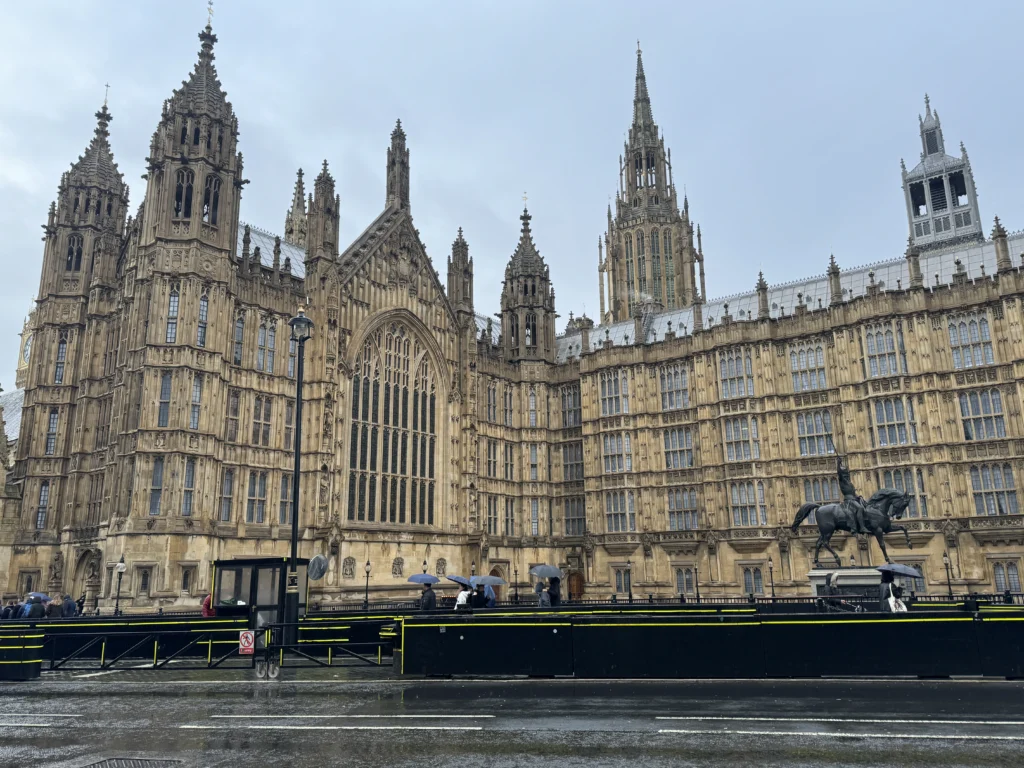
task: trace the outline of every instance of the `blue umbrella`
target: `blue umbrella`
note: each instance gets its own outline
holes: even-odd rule
[[[488,575],[482,575],[480,576],[474,576],[470,578],[470,584],[475,588],[477,585],[482,584],[486,586],[502,586],[508,583],[499,577]]]
[[[463,586],[471,586],[470,581],[464,577],[456,575],[454,576],[446,576],[447,579]]]
[[[50,602],[51,598],[47,595],[43,593],[39,592],[31,592],[28,596],[32,598],[38,597],[42,602]]]
[[[432,585],[437,583],[441,580],[437,577],[426,573],[421,573],[419,574],[415,574],[409,577],[407,581],[412,583],[421,584],[430,584]]]

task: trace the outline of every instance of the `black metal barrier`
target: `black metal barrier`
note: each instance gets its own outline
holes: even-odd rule
[[[906,676],[923,677],[986,676],[1014,678],[1024,677],[1024,612],[1021,608],[985,606],[973,613],[923,612],[896,614],[759,615],[751,613],[661,611],[648,614],[625,613],[500,616],[484,614],[411,617],[403,621],[402,673],[408,675],[449,676],[455,675],[572,676],[580,678],[774,678],[850,676]]]
[[[16,638],[32,634],[32,658],[46,665],[47,669],[103,669],[129,661],[148,661],[152,668],[161,668],[172,660],[178,669],[191,668],[183,665],[187,662],[208,667],[216,666],[238,652],[240,631],[251,628],[247,617],[177,617],[169,615],[139,618],[124,615],[110,618],[87,617],[39,622],[14,621],[0,624],[0,636],[12,638],[0,640],[0,662],[11,661],[11,665],[0,663],[0,679],[26,679],[14,676],[14,657],[8,659],[4,654],[22,653],[23,644]],[[327,659],[350,652],[375,656],[389,655],[396,636],[394,617],[379,615],[356,615],[352,616],[307,616],[299,622],[299,644],[304,655]],[[257,630],[257,646],[263,648],[263,631]]]
[[[0,681],[17,681],[34,679],[40,676],[44,638],[43,629],[33,623],[24,623],[20,622],[16,625],[10,624],[0,625]]]

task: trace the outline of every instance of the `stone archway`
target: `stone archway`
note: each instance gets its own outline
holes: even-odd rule
[[[506,592],[507,586],[495,586],[491,588],[495,591],[496,600],[501,601],[507,598]],[[508,580],[503,570],[500,566],[496,565],[490,569],[489,575],[501,578],[507,582]]]

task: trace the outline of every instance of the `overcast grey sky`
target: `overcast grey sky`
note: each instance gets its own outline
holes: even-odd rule
[[[823,273],[831,250],[843,268],[898,256],[904,250],[907,228],[898,161],[916,164],[920,148],[916,122],[926,90],[941,115],[948,151],[965,142],[974,168],[986,230],[997,213],[1012,231],[1024,227],[1021,140],[1021,2],[704,2],[387,2],[216,0],[217,70],[239,119],[247,178],[242,219],[280,233],[298,166],[313,175],[327,157],[341,196],[343,242],[358,235],[383,207],[385,152],[396,116],[402,118],[411,152],[413,216],[442,279],[451,243],[461,225],[475,260],[477,310],[496,312],[503,269],[517,242],[523,191],[528,192],[536,244],[550,266],[563,325],[570,310],[598,315],[596,246],[617,181],[617,160],[631,117],[637,37],[641,41],[654,115],[673,151],[674,179],[689,195],[692,216],[702,225],[710,297],[752,289],[760,266],[771,284]],[[5,39],[0,51],[0,220],[7,270],[0,286],[0,386],[12,389],[19,331],[38,289],[42,226],[62,172],[85,149],[108,81],[114,155],[131,188],[131,211],[141,202],[143,161],[165,97],[191,72],[206,16],[204,1],[5,3]]]

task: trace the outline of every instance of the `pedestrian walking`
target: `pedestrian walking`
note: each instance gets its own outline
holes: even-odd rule
[[[474,609],[483,608],[487,607],[487,597],[485,593],[484,585],[478,584],[475,592],[471,595],[470,602],[470,606]]]
[[[13,619],[17,617],[19,606],[12,598],[0,613],[0,620],[4,621]]]
[[[469,608],[469,599],[471,591],[470,587],[467,585],[463,585],[456,600],[455,611],[466,610]]]
[[[486,584],[485,589],[485,594],[487,598],[486,608],[492,608],[496,607],[496,594],[492,586]]]
[[[215,611],[212,606],[212,592],[204,598],[201,604],[201,615],[204,617],[216,616]]]
[[[539,607],[551,607],[551,600],[549,592],[542,582],[538,582],[535,589],[537,593]]]
[[[548,590],[552,607],[558,607],[561,601],[560,590],[560,579],[556,577],[549,578],[549,586]]]
[[[436,595],[432,589],[431,585],[429,583],[423,585],[423,589],[420,601],[420,610],[425,611],[432,611],[436,610]]]
[[[84,612],[84,606],[86,598],[84,592],[76,602],[76,616],[82,616]]]
[[[51,599],[44,607],[44,614],[47,619],[56,618],[60,617],[62,609],[62,602]]]
[[[62,618],[70,618],[75,616],[76,612],[76,605],[70,594],[65,594],[63,598],[62,609]]]

